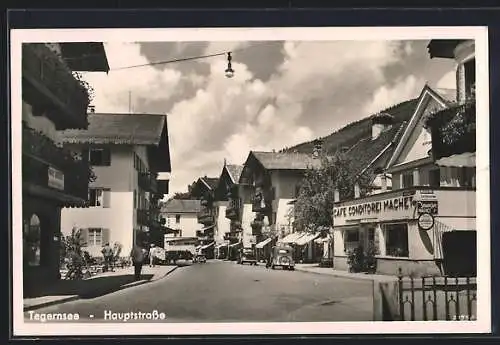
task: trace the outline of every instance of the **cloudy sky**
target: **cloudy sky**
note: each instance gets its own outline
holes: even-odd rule
[[[451,89],[455,85],[454,62],[446,59],[429,59],[425,41],[342,41],[309,42],[305,41],[195,42],[129,42],[104,44],[111,69],[108,75],[101,73],[87,73],[86,78],[96,90],[94,103],[97,112],[129,112],[129,95],[132,112],[168,114],[170,149],[172,162],[171,193],[187,191],[187,185],[200,176],[219,176],[225,158],[232,164],[242,164],[250,150],[276,150],[329,134],[347,124],[368,116],[392,105],[418,96],[425,82],[436,88]],[[226,56],[221,56],[198,60],[125,69],[120,68],[188,57],[218,53],[233,50],[234,79],[225,78],[224,71],[227,66]]]

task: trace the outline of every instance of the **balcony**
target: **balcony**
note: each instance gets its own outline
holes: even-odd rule
[[[230,200],[229,205],[225,212],[225,217],[231,220],[235,220],[239,219],[240,210],[241,208],[241,200],[239,199],[234,199]]]
[[[136,216],[137,224],[145,226],[149,226],[151,223],[150,214],[149,210],[141,209],[137,209],[136,212]]]
[[[476,149],[476,118],[475,99],[472,99],[463,104],[458,104],[429,116],[426,122],[426,126],[431,128],[432,144],[432,154],[435,161],[456,155],[471,154],[475,153]]]
[[[212,210],[207,208],[203,208],[198,214],[198,223],[205,225],[209,225],[213,224],[215,220]]]
[[[66,206],[72,206],[71,197],[80,199],[80,203],[75,200],[73,201],[82,205],[88,200],[88,186],[89,182],[94,176],[90,167],[85,159],[81,160],[73,156],[72,153],[60,147],[56,146],[54,142],[43,134],[35,130],[28,127],[23,122],[22,137],[22,173],[23,183],[27,183],[37,190],[41,188],[50,192]]]
[[[50,49],[44,44],[23,44],[22,55],[23,98],[36,109],[40,109],[50,119],[56,124],[57,129],[76,128],[86,128],[88,124],[87,121],[87,109],[90,102],[89,92],[85,82],[77,80],[71,71],[57,54]]]
[[[140,172],[138,175],[138,183],[139,187],[148,192],[155,193],[159,192],[158,191],[158,187],[157,174],[156,174],[149,172]]]
[[[268,209],[268,205],[265,202],[265,200],[262,194],[260,193],[261,194],[256,194],[252,199],[252,212],[263,212],[267,210]]]

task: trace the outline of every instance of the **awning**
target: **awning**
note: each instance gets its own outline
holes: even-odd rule
[[[316,243],[321,243],[319,244],[327,242],[330,240],[329,237],[326,237],[322,238],[318,238],[313,241]]]
[[[234,247],[239,245],[239,243],[235,243],[228,245],[228,247]]]
[[[435,220],[433,233],[434,237],[434,259],[443,259],[443,248],[442,244],[443,234],[446,232],[457,230],[476,230],[475,218],[459,218],[457,219]]]
[[[201,246],[201,249],[205,249],[210,247],[214,245],[216,243],[214,242],[211,243],[206,245]]]
[[[295,243],[298,239],[299,238],[306,234],[302,232],[297,232],[289,234],[280,240],[278,241],[281,243]]]
[[[272,239],[270,238],[265,239],[267,240],[262,241],[257,244],[256,244],[255,248],[260,249],[264,247],[266,245],[270,243]]]
[[[319,234],[306,234],[304,235],[298,239],[297,238],[296,244],[300,246],[304,245],[317,238],[321,235]]]
[[[440,158],[440,159],[436,161],[436,164],[440,166],[463,167],[475,167],[476,165],[476,156],[475,152],[473,153],[467,153],[457,154],[447,157]]]
[[[197,251],[203,247],[200,245],[198,246],[195,247],[195,248]]]

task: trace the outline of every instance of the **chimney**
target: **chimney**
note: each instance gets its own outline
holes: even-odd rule
[[[340,200],[340,196],[339,191],[340,190],[336,189],[334,191],[334,202],[339,202]]]
[[[387,113],[381,113],[372,117],[372,140],[374,140],[378,138],[382,132],[383,132],[391,128],[393,123],[394,123],[394,117],[391,115]]]
[[[381,191],[383,192],[387,191],[387,176],[385,174],[381,174]]]
[[[313,146],[313,150],[312,152],[313,158],[317,158],[320,156],[322,149],[322,140],[317,139],[317,140],[314,141]]]
[[[360,191],[360,187],[358,183],[355,183],[354,188],[354,196],[355,198],[359,198],[361,194]]]

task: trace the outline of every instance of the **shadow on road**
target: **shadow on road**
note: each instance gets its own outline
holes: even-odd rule
[[[77,295],[83,298],[93,298],[120,290],[125,285],[135,282],[133,274],[125,274],[123,275],[119,275],[99,277],[85,280],[60,280],[54,283],[45,285],[40,285],[24,286],[24,298],[34,298],[46,296],[52,296]],[[149,281],[153,278],[153,274],[141,274],[141,280]]]

